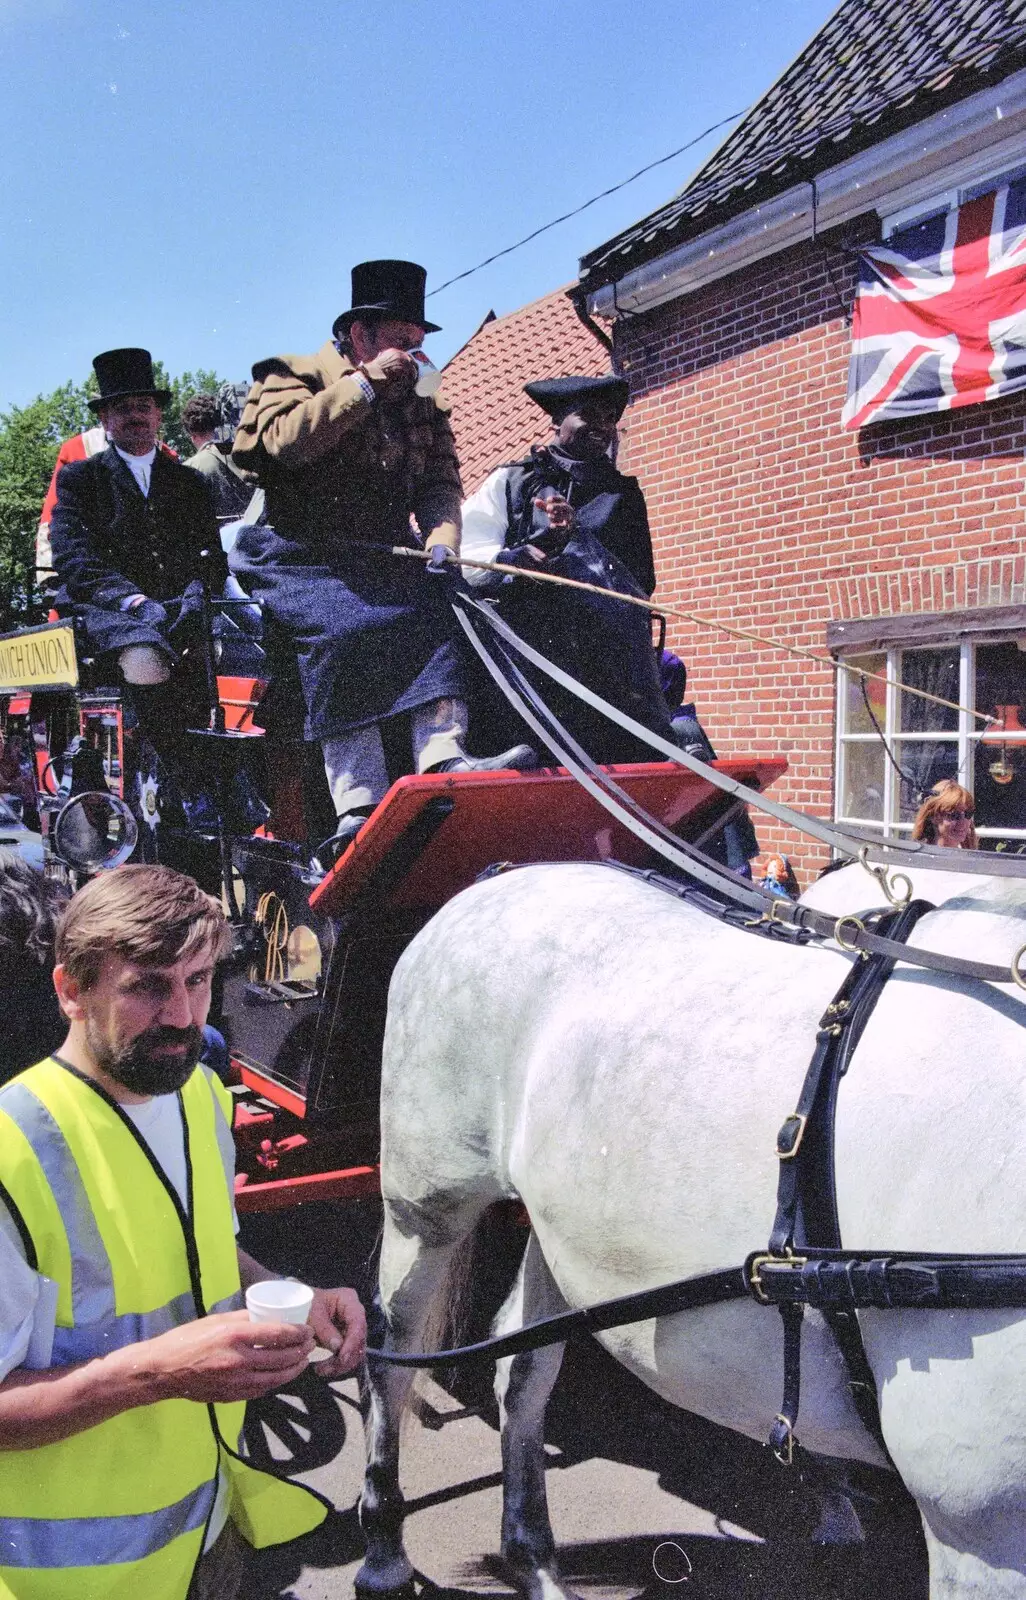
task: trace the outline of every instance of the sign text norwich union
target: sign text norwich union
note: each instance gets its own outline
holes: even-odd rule
[[[22,689],[76,685],[79,679],[72,627],[61,626],[0,638],[0,694]]]

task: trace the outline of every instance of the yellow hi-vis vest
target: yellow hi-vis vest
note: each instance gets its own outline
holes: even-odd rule
[[[178,1096],[183,1118],[190,1203],[186,1209],[129,1120],[99,1087],[52,1058],[28,1069],[0,1090],[0,1194],[24,1240],[29,1264],[60,1286],[52,1366],[70,1365],[155,1336],[204,1314],[239,1308],[241,1295],[230,1195],[217,1139],[228,1137],[229,1097],[217,1080],[198,1066]],[[230,1516],[247,1540],[258,1547],[298,1537],[323,1521],[326,1505],[307,1491],[252,1468],[236,1456],[245,1406],[168,1399],[125,1412],[62,1441],[30,1449],[0,1452],[0,1597],[21,1600],[185,1600],[215,1499],[219,1462],[231,1482]]]

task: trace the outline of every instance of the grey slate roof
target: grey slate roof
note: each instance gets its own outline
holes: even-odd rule
[[[582,258],[580,279],[590,291],[659,256],[686,240],[866,147],[1026,66],[1026,0],[844,0],[803,52],[747,114],[686,187],[668,203]]]

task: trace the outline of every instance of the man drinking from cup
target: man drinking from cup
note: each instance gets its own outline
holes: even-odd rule
[[[408,261],[363,262],[352,270],[352,307],[334,320],[333,337],[313,356],[286,355],[258,362],[231,459],[258,479],[266,494],[266,524],[242,528],[231,556],[232,569],[250,594],[259,599],[294,646],[306,705],[305,738],[321,744],[341,842],[353,837],[394,777],[403,772],[489,770],[536,765],[534,753],[523,744],[494,757],[474,760],[463,748],[467,727],[463,669],[446,588],[422,564],[366,548],[416,544],[411,515],[424,548],[459,549],[461,485],[455,446],[445,406],[428,392],[433,374],[414,356],[427,333],[439,330],[425,316],[425,268]]]
[[[0,1088],[0,1591],[15,1597],[104,1595],[109,1600],[231,1600],[239,1588],[246,1546],[282,1543],[319,1525],[326,1507],[304,1489],[256,1471],[238,1456],[245,1401],[275,1391],[304,1372],[315,1342],[333,1353],[319,1368],[328,1377],[352,1370],[363,1354],[366,1318],[350,1289],[309,1290],[309,1321],[253,1321],[242,1307],[242,1288],[273,1277],[235,1245],[230,1097],[199,1059],[214,970],[231,941],[221,908],[190,879],[165,867],[129,866],[95,877],[71,902],[58,929],[54,983],[70,1030],[60,1051]]]

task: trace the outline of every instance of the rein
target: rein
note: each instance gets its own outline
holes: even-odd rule
[[[848,954],[889,956],[931,970],[992,983],[1013,983],[1026,990],[1026,976],[1019,967],[1026,945],[1019,949],[1008,967],[917,948],[911,949],[871,930],[860,917],[848,915],[837,918],[817,909],[781,899],[711,860],[687,842],[674,835],[626,795],[609,774],[591,760],[552,713],[513,660],[512,651],[572,694],[675,764],[693,772],[725,792],[866,863],[875,857],[890,862],[892,848],[900,862],[912,855],[926,863],[948,866],[944,856],[970,856],[970,863],[959,862],[956,870],[1026,878],[1026,863],[988,853],[859,844],[829,824],[785,807],[685,752],[625,714],[533,649],[486,605],[459,594],[452,601],[458,622],[494,682],[551,753],[618,822],[675,866],[764,917],[824,939],[833,939]],[[872,873],[898,910],[909,902],[912,885],[906,877],[907,892],[900,899],[883,869]],[[481,622],[493,633],[498,660],[494,658],[474,624]]]

